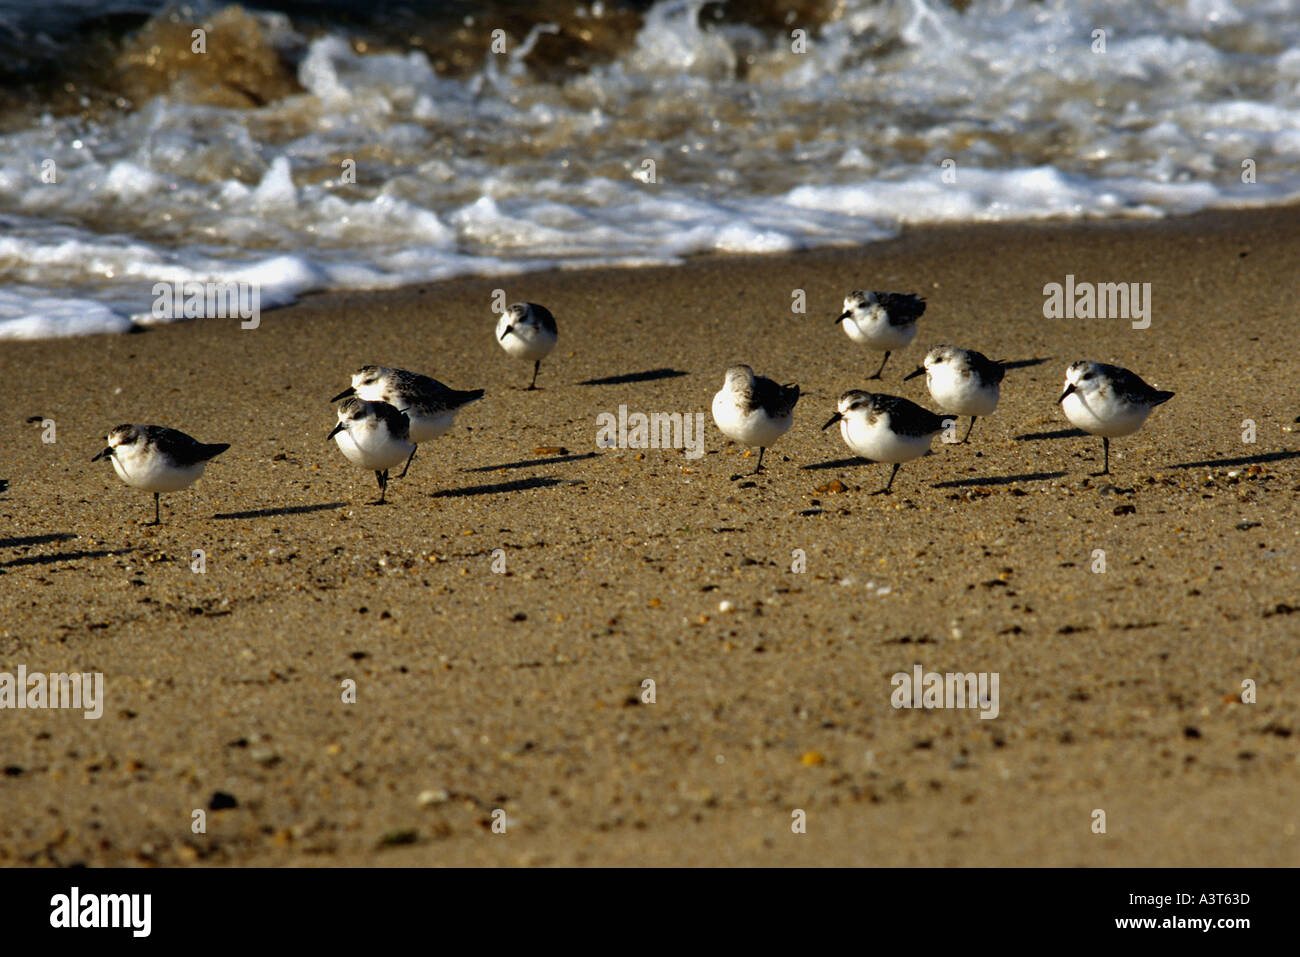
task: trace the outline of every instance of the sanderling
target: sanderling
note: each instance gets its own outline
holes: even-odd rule
[[[961,443],[967,442],[977,417],[990,415],[996,409],[1000,395],[1000,385],[1006,372],[1001,363],[989,359],[979,352],[941,344],[928,351],[921,367],[904,377],[904,382],[924,373],[930,395],[944,412],[959,415],[971,415],[971,423]]]
[[[881,366],[869,379],[879,379],[892,351],[906,347],[916,335],[918,318],[925,312],[926,302],[921,296],[910,294],[855,290],[846,295],[843,306],[844,310],[835,321],[843,324],[844,331],[853,341],[864,344],[874,350],[885,350]]]
[[[484,389],[462,391],[452,389],[434,378],[400,369],[367,364],[352,375],[352,385],[330,400],[334,402],[354,395],[363,400],[385,402],[406,414],[409,421],[409,440],[417,444],[443,436],[453,426],[456,413],[464,406],[482,397]],[[399,478],[405,477],[415,453],[413,449]]]
[[[1103,436],[1104,468],[1100,474],[1109,474],[1109,439],[1134,433],[1139,430],[1153,409],[1173,397],[1175,393],[1154,389],[1134,373],[1121,367],[1083,360],[1071,363],[1066,372],[1065,389],[1058,401],[1067,419],[1076,427],[1091,434]]]
[[[128,485],[153,492],[155,500],[155,525],[160,524],[159,493],[177,491],[188,487],[204,473],[207,462],[230,447],[228,443],[205,444],[178,430],[159,426],[126,424],[115,427],[107,436],[108,445],[91,460],[110,459],[119,478]]]
[[[841,395],[837,404],[837,411],[824,426],[823,430],[838,422],[844,442],[856,455],[878,462],[894,463],[887,485],[873,494],[889,494],[895,477],[902,463],[918,457],[929,451],[932,439],[945,429],[945,419],[904,398],[883,394],[874,394],[859,390],[849,390]]]
[[[511,305],[501,314],[496,327],[495,335],[500,345],[510,355],[534,362],[534,372],[528,390],[536,389],[535,384],[541,360],[547,356],[556,345],[558,334],[555,318],[548,309],[535,303],[519,302]]]
[[[796,384],[779,385],[770,379],[755,375],[751,367],[737,364],[726,371],[723,388],[715,394],[712,404],[712,413],[719,430],[732,439],[745,445],[761,447],[754,474],[760,473],[765,449],[790,428],[793,420],[792,412],[801,392]]]
[[[380,401],[367,401],[354,397],[348,397],[337,407],[338,423],[327,436],[327,440],[334,439],[340,450],[350,461],[363,467],[374,470],[380,491],[380,499],[376,504],[384,504],[389,470],[413,454],[415,447],[409,438],[409,421],[406,415],[388,403]]]

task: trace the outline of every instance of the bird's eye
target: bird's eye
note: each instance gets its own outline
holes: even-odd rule
[[[1093,379],[1095,376],[1095,374],[1090,372],[1082,376],[1082,380],[1085,381]]]

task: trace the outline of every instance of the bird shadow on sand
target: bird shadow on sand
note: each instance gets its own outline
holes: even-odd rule
[[[504,469],[516,469],[537,466],[560,464],[584,460],[599,457],[596,452],[573,454],[555,457],[534,459],[466,469],[461,471],[472,473],[477,472],[489,472]]]
[[[861,466],[870,466],[882,464],[860,457],[852,457],[836,460],[816,463],[800,466],[800,470],[820,470]]]
[[[75,540],[78,536],[72,533],[52,533],[50,534],[0,539],[0,548],[18,547],[60,541]]]
[[[212,518],[225,520],[238,519],[246,519],[283,516],[309,513],[346,507],[350,503],[344,502],[329,502],[320,504],[251,510],[247,511],[215,514]]]
[[[651,381],[685,376],[690,374],[684,371],[667,368],[659,368],[641,372],[624,374],[592,379],[576,383],[580,385],[612,385]]]
[[[6,562],[0,563],[0,568],[7,568],[31,565],[39,565],[88,558],[97,558],[120,555],[136,550],[133,548],[67,552],[42,555],[26,556]]]
[[[1000,363],[1005,370],[1009,370],[1032,367],[1044,364],[1049,361],[1049,357],[1028,359],[1004,361]]]
[[[1286,460],[1300,457],[1300,451],[1294,450],[1279,451],[1252,456],[1212,460],[1207,460],[1183,463],[1167,466],[1171,468],[1181,469],[1198,468],[1208,468],[1241,465],[1259,464]]]
[[[1048,432],[1032,433],[1014,436],[1014,441],[1027,441],[1048,440],[1079,437],[1087,437],[1088,433],[1078,429],[1065,429]]]
[[[955,480],[933,484],[931,487],[937,489],[972,487],[991,485],[1007,485],[1022,482],[1040,481],[1064,477],[1069,473],[1063,471],[1056,471],[1003,476],[996,476]]]
[[[566,484],[560,480],[549,477],[531,477],[510,482],[496,484],[473,486],[456,489],[446,489],[432,493],[431,497],[436,498],[461,497],[507,493]]]

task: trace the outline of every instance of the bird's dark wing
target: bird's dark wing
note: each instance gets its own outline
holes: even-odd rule
[[[885,308],[890,325],[906,325],[914,322],[925,312],[926,302],[923,297],[913,294],[881,292],[876,292],[875,296],[878,302]]]
[[[455,390],[431,377],[396,369],[397,391],[391,403],[400,408],[416,408],[426,414],[436,414],[457,409],[482,397],[485,390]]]
[[[400,369],[392,369],[392,377],[400,389],[414,393],[430,392],[434,393],[450,391],[450,387],[432,377]]]
[[[155,447],[171,461],[180,466],[190,466],[207,461],[229,448],[228,443],[205,444],[178,430],[157,426],[145,426],[146,442]]]
[[[877,393],[874,398],[874,411],[878,413],[888,413],[890,417],[890,428],[897,433],[910,436],[922,436],[931,435],[944,429],[945,418],[937,415],[905,398]]]
[[[988,384],[995,385],[1000,384],[1005,375],[1005,368],[1001,363],[988,359],[984,354],[968,349],[968,354],[971,366],[982,381]]]
[[[409,440],[409,419],[407,415],[393,406],[385,402],[376,402],[372,404],[380,418],[384,421],[391,435],[402,440]]]
[[[481,389],[460,391],[449,389],[436,398],[431,398],[421,403],[427,411],[439,412],[456,410],[469,403],[478,400],[485,394],[485,390]]]
[[[545,307],[535,303],[529,303],[534,315],[538,320],[543,329],[553,334],[557,334],[557,328],[556,321],[552,313]]]
[[[1102,365],[1102,370],[1109,378],[1116,395],[1126,401],[1154,405],[1162,403],[1174,395],[1170,392],[1162,392],[1149,385],[1135,373],[1121,367]]]
[[[792,411],[800,395],[799,386],[794,384],[782,386],[767,377],[756,376],[754,380],[753,399],[756,406],[763,408],[770,416],[783,417]]]

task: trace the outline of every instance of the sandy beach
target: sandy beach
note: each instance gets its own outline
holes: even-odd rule
[[[235,320],[197,320],[126,335],[0,344],[0,367],[11,387],[0,426],[0,671],[104,673],[104,716],[49,710],[0,710],[0,863],[8,865],[1298,865],[1300,648],[1299,215],[1287,208],[1151,222],[912,229],[896,242],[798,255],[697,259],[675,268],[545,273],[308,298],[242,331]],[[861,387],[878,362],[832,324],[852,288],[914,290],[929,300],[916,342],[892,358],[877,388],[933,407],[921,378],[902,382],[930,345],[950,341],[1011,363],[997,413],[979,422],[969,445],[934,444],[934,454],[903,466],[891,496],[875,496],[888,467],[852,461],[836,430],[820,431],[842,390]],[[371,361],[422,371],[458,388],[488,390],[375,506],[375,481],[324,440],[349,371]],[[1069,361],[1112,361],[1177,394],[1135,435],[1112,443],[1110,476],[1099,478],[1101,440],[1073,434],[1055,403]],[[160,423],[230,447],[191,489],[163,497],[163,525],[145,528],[154,503],[91,458],[118,422]],[[756,461],[723,438],[706,415],[727,366],[738,361],[803,389],[793,429],[768,452],[762,475],[732,481]],[[924,670],[1000,675],[999,715],[891,707],[891,675]],[[705,454],[597,447],[597,416],[628,411],[706,413]],[[1044,319],[1044,284],[1078,281],[1152,283],[1150,328],[1121,319]],[[546,303],[560,321],[560,343],[528,393],[529,366],[493,344],[492,294]],[[791,312],[794,290],[806,292],[806,313]]]

